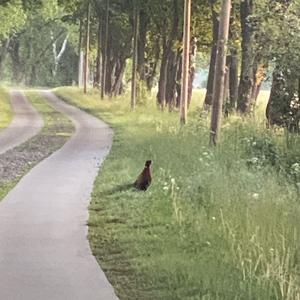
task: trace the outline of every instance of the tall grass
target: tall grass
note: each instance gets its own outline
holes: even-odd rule
[[[160,299],[164,300],[201,299],[290,299],[300,299],[299,255],[300,237],[299,174],[300,148],[299,138],[295,136],[287,138],[283,131],[273,132],[265,130],[262,111],[251,119],[243,120],[236,116],[224,120],[220,145],[216,149],[208,148],[208,129],[209,117],[199,106],[201,99],[194,106],[189,116],[189,124],[183,128],[178,125],[178,114],[158,111],[154,104],[149,103],[137,108],[136,112],[130,112],[128,98],[123,98],[101,101],[95,91],[85,96],[77,89],[64,88],[56,91],[60,96],[110,123],[115,130],[115,137],[111,153],[105,162],[95,183],[89,226],[89,236],[94,254],[116,289],[121,299]],[[123,188],[135,179],[147,159],[153,159],[153,184],[146,193]]]
[[[10,103],[10,98],[9,93],[5,88],[0,86],[0,130],[5,127],[11,122],[12,118],[12,111]]]

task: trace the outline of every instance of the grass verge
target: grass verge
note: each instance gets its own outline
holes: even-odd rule
[[[27,172],[39,162],[50,155],[59,148],[67,141],[69,137],[74,131],[73,125],[67,117],[56,111],[44,101],[42,97],[36,92],[26,92],[27,97],[42,116],[44,120],[44,126],[40,133],[24,143],[0,155],[0,200],[4,198],[6,195],[18,182]]]
[[[159,299],[163,300],[202,299],[257,299],[287,299],[292,300],[300,298],[300,225],[299,221],[300,155],[300,138],[280,131],[274,132],[265,130],[263,119],[259,116],[244,120],[234,116],[225,120],[222,130],[222,142],[216,149],[208,148],[208,116],[196,105],[189,115],[189,124],[183,128],[179,126],[177,114],[158,111],[154,105],[147,103],[130,112],[128,98],[123,98],[101,101],[96,91],[85,95],[74,87],[55,90],[57,95],[111,124],[115,131],[114,143],[110,154],[104,163],[95,184],[92,202],[90,208],[89,237],[93,252],[115,288],[120,299]],[[147,159],[153,159],[153,184],[146,193],[123,188],[135,179]]]
[[[11,122],[12,118],[12,111],[10,103],[10,96],[8,92],[4,87],[0,87],[0,113],[1,111],[0,118],[0,130],[6,127]]]

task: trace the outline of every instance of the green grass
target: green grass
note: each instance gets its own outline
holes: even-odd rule
[[[26,95],[32,104],[42,116],[44,121],[44,126],[38,134],[19,146],[6,152],[2,155],[6,164],[4,167],[11,170],[3,170],[0,180],[0,200],[2,200],[8,193],[19,181],[23,176],[39,162],[61,147],[69,138],[74,131],[73,123],[64,115],[56,111],[49,105],[45,102],[42,96],[40,96],[38,92],[28,91],[27,90]]]
[[[12,111],[10,103],[10,96],[8,92],[5,88],[1,87],[0,88],[0,130],[6,127],[11,122],[12,118]]]
[[[195,300],[200,299],[253,299],[257,300],[280,299],[300,299],[300,275],[299,252],[300,242],[299,201],[300,173],[300,142],[298,137],[289,135],[280,130],[275,132],[264,130],[263,108],[255,116],[244,120],[236,116],[226,119],[223,124],[221,144],[215,149],[208,147],[208,132],[209,116],[198,107],[202,100],[198,99],[189,115],[189,124],[182,129],[178,124],[178,113],[159,112],[152,103],[137,108],[135,112],[129,111],[129,101],[127,97],[101,101],[98,94],[92,91],[87,95],[74,88],[61,88],[55,92],[66,100],[107,121],[116,130],[112,150],[102,167],[95,184],[92,203],[90,207],[89,236],[93,252],[122,300],[127,299]],[[121,188],[135,179],[147,159],[153,159],[153,184],[146,193]]]

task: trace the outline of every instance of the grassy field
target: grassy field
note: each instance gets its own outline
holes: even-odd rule
[[[4,87],[0,87],[0,129],[4,128],[11,122],[12,118],[12,112],[10,102],[10,97],[8,92]]]
[[[29,170],[35,166],[39,162],[61,147],[68,139],[74,131],[73,125],[67,117],[56,111],[42,99],[38,92],[27,91],[26,94],[28,98],[33,105],[42,116],[44,121],[44,126],[41,132],[24,143],[8,151],[0,156],[0,200],[4,198],[7,194]]]
[[[292,300],[300,299],[300,252],[299,192],[300,188],[300,141],[298,137],[288,134],[281,130],[267,131],[264,127],[263,111],[264,103],[263,94],[258,112],[248,120],[233,116],[223,122],[221,144],[215,149],[208,147],[209,117],[201,108],[202,92],[196,93],[188,125],[183,128],[178,125],[178,114],[158,111],[153,103],[145,103],[133,112],[129,111],[129,101],[127,97],[101,101],[98,94],[92,91],[87,95],[74,88],[61,88],[55,92],[66,100],[103,119],[115,129],[113,149],[105,162],[95,183],[92,203],[90,207],[89,236],[93,252],[122,300],[145,300],[156,299],[167,300],[226,299],[230,300],[253,299],[257,300],[280,299]],[[138,192],[125,187],[134,181],[147,159],[153,159],[153,184],[147,192]]]

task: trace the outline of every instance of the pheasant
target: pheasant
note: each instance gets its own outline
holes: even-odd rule
[[[147,160],[145,164],[145,166],[143,170],[134,183],[135,184],[133,184],[136,189],[146,191],[150,185],[152,180],[151,172],[151,168],[150,167],[152,162],[151,160]]]

